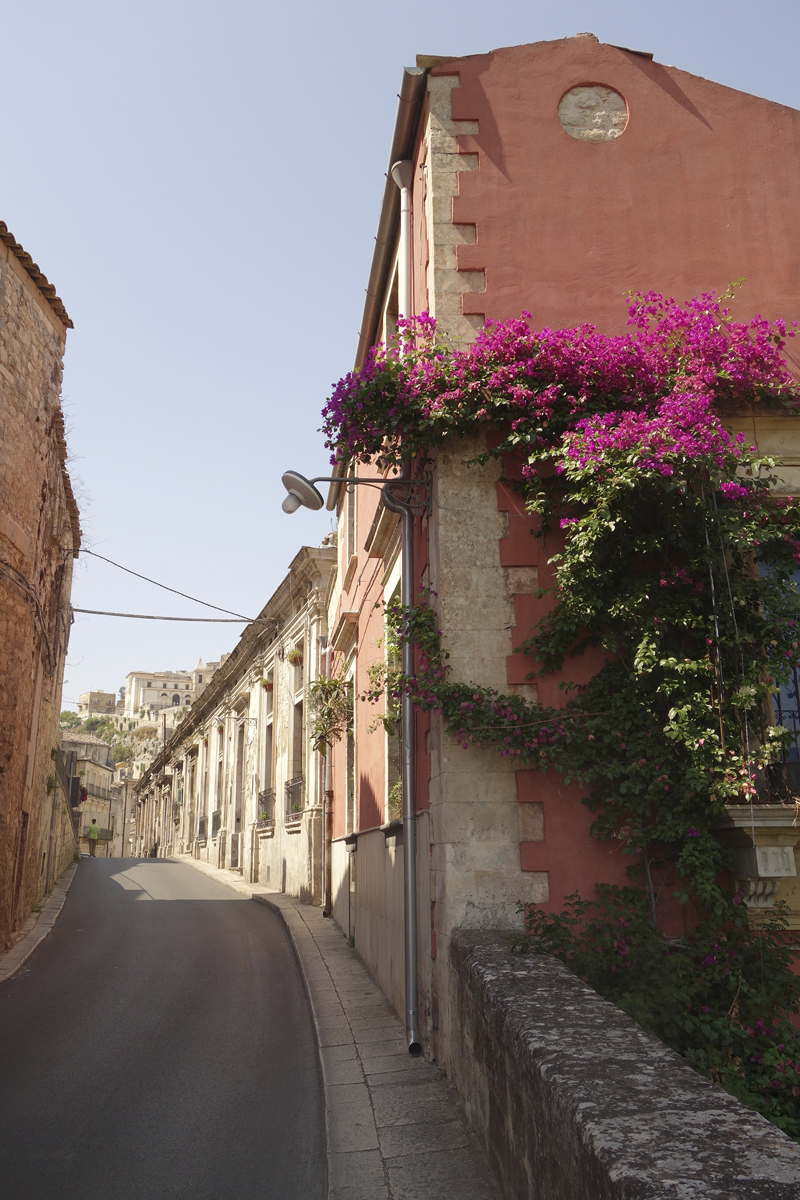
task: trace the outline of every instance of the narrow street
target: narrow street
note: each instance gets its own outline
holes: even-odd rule
[[[324,1193],[323,1100],[313,1024],[296,960],[279,916],[184,865],[165,860],[82,859],[58,925],[23,967],[0,990],[0,1192],[5,1200],[98,1200],[207,1200],[231,1197],[240,1200],[321,1200]]]

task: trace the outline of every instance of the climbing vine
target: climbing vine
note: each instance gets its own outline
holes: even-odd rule
[[[335,742],[339,741],[351,725],[353,710],[353,690],[351,682],[335,671],[332,675],[319,677],[310,684],[308,691],[310,722],[309,730],[313,748],[324,757]]]
[[[562,683],[563,704],[548,706],[451,678],[431,593],[422,594],[413,608],[387,604],[388,636],[396,647],[409,640],[416,648],[416,674],[390,680],[395,696],[410,691],[418,708],[438,712],[460,746],[486,745],[526,766],[555,771],[582,786],[597,838],[618,843],[628,857],[637,911],[666,955],[656,921],[658,892],[693,901],[708,924],[701,936],[721,947],[724,930],[745,930],[739,895],[723,885],[727,854],[712,832],[726,805],[770,798],[781,785],[780,761],[792,744],[791,732],[774,721],[773,696],[798,661],[800,602],[793,580],[800,561],[800,503],[775,491],[780,463],[725,428],[729,414],[800,411],[800,394],[785,359],[786,338],[795,336],[783,321],[733,321],[725,298],[708,293],[681,305],[652,293],[630,297],[628,334],[609,338],[589,326],[557,331],[531,329],[528,316],[487,326],[469,347],[452,349],[438,337],[431,317],[402,322],[394,342],[372,348],[362,369],[340,380],[324,410],[323,429],[335,460],[355,459],[391,469],[444,440],[492,431],[490,455],[504,456],[510,483],[520,494],[553,575],[539,593],[543,614],[519,650],[535,663],[529,679],[569,671],[569,664],[590,650],[598,667],[588,683]],[[753,1053],[780,1061],[783,1045],[772,1036],[798,998],[788,976],[790,954],[776,954],[764,995],[747,1001],[772,1039]],[[684,1022],[725,1019],[739,1030],[744,999],[725,1000],[724,989],[703,1014],[694,991]],[[730,1035],[724,1062],[696,1056],[696,1064],[728,1086],[748,1045]],[[621,955],[607,910],[596,971],[611,977]],[[690,948],[685,955],[687,978],[704,956]],[[796,1112],[784,1127],[800,1132]],[[584,949],[598,930],[584,931]],[[652,958],[652,940],[639,958]],[[569,954],[581,960],[577,941]]]
[[[709,912],[728,916],[736,899],[719,882],[726,854],[711,832],[726,803],[749,800],[789,744],[791,734],[770,720],[768,709],[775,687],[788,679],[797,656],[800,601],[791,580],[800,559],[800,504],[773,491],[778,463],[725,430],[724,411],[798,410],[800,396],[783,357],[787,325],[758,318],[739,324],[711,293],[680,305],[652,294],[631,297],[628,316],[634,332],[609,338],[586,326],[564,331],[531,331],[527,318],[488,326],[469,347],[452,350],[438,341],[430,317],[403,323],[395,343],[373,348],[362,370],[341,380],[324,412],[324,428],[334,453],[393,465],[433,444],[489,425],[498,432],[494,454],[510,454],[521,466],[519,488],[555,572],[545,613],[520,650],[535,659],[536,675],[559,671],[592,646],[605,662],[585,686],[563,684],[564,704],[552,708],[450,678],[429,596],[412,609],[388,605],[389,637],[414,641],[418,659],[416,677],[396,683],[413,691],[418,707],[438,710],[460,744],[487,744],[527,765],[556,769],[585,786],[597,837],[618,840],[630,858],[633,878],[666,870],[684,902],[691,895]]]

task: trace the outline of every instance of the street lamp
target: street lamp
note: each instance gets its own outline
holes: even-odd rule
[[[417,922],[415,763],[414,713],[412,697],[404,691],[402,698],[402,756],[401,767],[404,852],[404,908],[406,1033],[409,1052],[414,1056],[422,1053],[418,1022],[418,977]],[[413,603],[413,517],[428,511],[430,500],[430,481],[428,477],[412,478],[407,464],[401,476],[393,479],[347,477],[318,477],[309,480],[295,471],[287,471],[282,478],[288,494],[282,505],[284,512],[292,513],[302,506],[317,511],[323,507],[323,497],[314,485],[319,482],[342,483],[348,486],[362,485],[380,487],[383,506],[401,516],[401,604],[408,609]],[[402,670],[405,677],[410,678],[414,672],[413,645],[406,639],[402,649]]]

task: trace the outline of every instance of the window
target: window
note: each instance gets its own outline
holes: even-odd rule
[[[174,694],[172,698],[172,707],[176,707],[180,705],[180,697],[178,694]]]
[[[272,789],[274,776],[273,757],[273,725],[271,720],[266,726],[264,745],[264,760],[263,775],[264,785],[266,789]]]
[[[347,834],[355,831],[355,748],[354,725],[354,690],[352,680],[348,685],[348,705],[349,709],[346,742],[346,824]]]
[[[304,706],[302,701],[294,705],[293,723],[292,765],[291,774],[294,779],[303,775],[303,745],[304,723]]]
[[[203,682],[203,677],[204,676],[200,675],[198,677],[198,682],[201,683]]]

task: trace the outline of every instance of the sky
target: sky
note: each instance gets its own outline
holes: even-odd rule
[[[0,216],[55,286],[76,326],[68,334],[63,392],[73,479],[87,548],[199,599],[254,617],[275,590],[301,544],[317,545],[331,527],[331,513],[282,514],[281,472],[327,473],[319,416],[332,384],[353,365],[403,66],[414,65],[416,53],[455,56],[590,31],[606,42],[654,52],[657,61],[800,109],[796,48],[800,39],[799,3],[681,0],[518,2],[407,0],[402,4],[295,0],[292,4],[235,0],[71,0],[4,0],[0,104],[3,120]],[[67,661],[63,707],[75,708],[81,691],[119,689],[129,671],[189,669],[236,647],[242,626],[143,621],[76,615]],[[207,611],[83,554],[75,565],[73,604],[79,608],[188,616]]]

